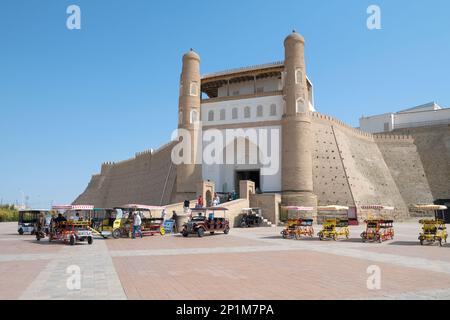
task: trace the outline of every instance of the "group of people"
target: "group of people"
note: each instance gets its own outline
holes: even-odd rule
[[[221,202],[221,200],[218,194],[216,193],[214,193],[214,195],[211,201],[211,203],[208,203],[207,206],[218,206]],[[197,199],[197,201],[195,207],[196,208],[203,208],[205,207],[205,203],[202,195],[200,195]],[[185,208],[186,206],[186,201],[189,203],[189,201],[188,200],[185,200]]]

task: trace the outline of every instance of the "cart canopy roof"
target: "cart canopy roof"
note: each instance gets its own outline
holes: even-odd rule
[[[71,209],[69,209],[74,211],[78,210],[94,210],[94,206],[92,205],[73,205]]]
[[[33,213],[46,212],[50,212],[50,210],[46,209],[25,209],[17,211],[20,213]]]
[[[347,206],[331,205],[329,206],[320,206],[316,209],[319,211],[346,211],[350,208]]]
[[[53,205],[52,208],[52,210],[70,210],[72,207],[72,205]]]
[[[377,205],[363,205],[362,204],[361,209],[365,209],[382,210],[394,210],[395,208],[391,206]]]
[[[314,209],[315,208],[311,207],[295,206],[284,206],[286,207],[282,207],[288,210],[303,211],[313,211]]]
[[[418,205],[413,205],[412,208],[414,209],[426,211],[442,210],[446,210],[448,209],[447,206],[441,205],[430,205],[420,204]]]
[[[95,206],[91,205],[53,205],[52,208],[52,210],[93,210]]]
[[[162,210],[167,208],[163,206],[154,206],[135,204],[127,204],[123,206],[122,205],[121,209],[127,209],[144,210],[150,210],[148,211],[155,210]]]

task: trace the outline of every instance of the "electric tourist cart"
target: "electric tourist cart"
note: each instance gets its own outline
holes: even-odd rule
[[[313,237],[314,233],[313,224],[313,219],[305,218],[300,217],[309,212],[311,212],[315,209],[311,207],[288,206],[283,208],[289,212],[294,212],[296,213],[289,216],[296,216],[296,218],[292,218],[287,221],[286,228],[280,233],[284,239],[290,239],[294,238],[298,240],[301,239],[302,236]]]
[[[419,236],[420,245],[424,245],[426,243],[434,243],[438,242],[440,246],[443,246],[443,243],[447,243],[448,234],[445,223],[444,211],[447,210],[447,207],[442,205],[416,205],[412,207],[417,211],[428,212],[434,212],[434,219],[423,219],[418,222],[422,225],[422,231]],[[441,212],[442,219],[439,218],[439,212]]]
[[[90,216],[91,228],[92,233],[103,238],[107,238],[113,235],[114,223],[116,219],[116,210],[107,208],[94,208],[92,211]]]
[[[86,241],[90,246],[93,242],[93,236],[91,231],[89,217],[91,212],[94,208],[94,206],[88,205],[58,205],[52,207],[52,209],[58,211],[58,216],[53,218],[51,222],[49,234],[49,242],[56,240],[73,245],[77,243]]]
[[[116,217],[114,222],[112,235],[114,238],[127,237],[131,237],[133,229],[134,213],[138,213],[142,220],[141,228],[141,232],[143,236],[152,236],[156,234],[165,235],[164,220],[161,216],[162,211],[165,210],[165,207],[159,206],[151,206],[135,204],[128,204],[121,207],[114,208]]]
[[[317,211],[323,214],[327,213],[332,214],[323,220],[323,228],[318,234],[320,240],[331,239],[337,241],[340,237],[344,237],[348,240],[350,235],[349,226],[349,222],[347,213],[349,208],[344,206],[333,205],[335,206],[319,206]]]
[[[181,232],[184,237],[187,237],[191,234],[195,234],[199,237],[203,237],[205,233],[209,232],[212,235],[218,232],[223,232],[224,234],[228,234],[230,230],[229,221],[226,217],[226,212],[229,209],[222,207],[212,207],[210,208],[197,208],[191,209],[192,216],[190,220],[185,224],[184,224]],[[223,217],[216,217],[216,212],[222,212]]]
[[[372,206],[362,206],[361,209],[378,211],[377,217],[371,214],[370,213],[365,221],[366,225],[366,230],[360,234],[363,242],[377,242],[382,243],[383,241],[392,240],[394,239],[394,233],[393,220],[380,217],[381,210],[385,210],[390,211],[394,210],[394,207],[385,206],[381,205],[376,205]]]
[[[50,214],[48,210],[38,210],[19,210],[18,223],[18,233],[21,235],[25,234],[29,234],[34,235],[38,228],[40,219],[42,215],[49,216]],[[45,228],[45,224],[43,227]]]
[[[262,210],[259,208],[246,208],[242,209],[242,216],[240,224],[240,227],[242,228],[259,227],[263,220],[261,212]]]

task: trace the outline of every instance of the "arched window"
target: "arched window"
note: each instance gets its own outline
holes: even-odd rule
[[[270,116],[276,116],[277,114],[277,106],[274,104],[273,103],[270,107]]]
[[[305,113],[307,111],[305,105],[303,98],[299,98],[298,100],[297,98],[296,105],[296,112],[299,113]]]
[[[183,112],[181,111],[179,111],[179,117],[178,121],[179,119],[178,123],[181,124],[183,123]]]
[[[257,108],[257,117],[263,117],[263,107],[262,105],[258,105]]]
[[[302,83],[303,79],[303,73],[301,69],[299,67],[297,70],[296,68],[295,75],[295,80],[296,84],[298,84]]]
[[[238,110],[237,108],[233,108],[232,111],[232,119],[238,119]]]
[[[221,109],[220,112],[220,120],[223,121],[225,120],[226,116],[226,111],[225,109]]]
[[[198,114],[199,113],[195,110],[191,110],[190,115],[190,122],[191,124],[195,123],[199,121]]]
[[[213,112],[212,110],[208,112],[208,121],[214,121],[214,110]]]
[[[246,118],[250,118],[251,116],[251,112],[250,107],[246,106],[248,107],[245,107],[244,112],[244,117]]]
[[[190,95],[193,96],[197,96],[198,94],[198,83],[196,82],[191,82],[190,87]]]

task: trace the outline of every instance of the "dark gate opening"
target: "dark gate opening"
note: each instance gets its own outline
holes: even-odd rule
[[[235,189],[238,195],[239,193],[239,182],[243,180],[247,180],[251,181],[255,183],[255,189],[257,190],[261,190],[260,185],[260,170],[247,170],[245,171],[236,171],[235,182]]]

